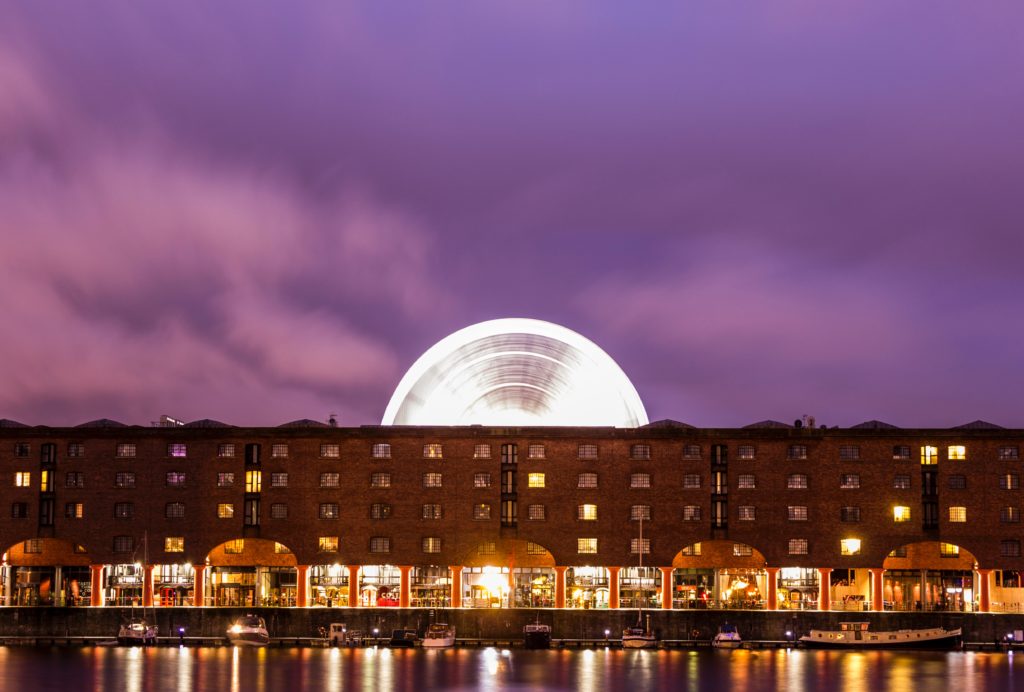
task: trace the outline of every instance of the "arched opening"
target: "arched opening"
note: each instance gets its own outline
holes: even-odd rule
[[[3,605],[30,606],[89,606],[91,597],[90,559],[84,547],[65,540],[50,538],[31,538],[11,545],[3,554],[3,559],[0,565],[0,586]]]
[[[767,573],[764,568],[765,558],[759,551],[744,543],[720,540],[711,540],[692,544],[683,548],[673,559],[672,608],[713,608],[758,609],[766,607]]]
[[[463,561],[462,588],[462,604],[467,607],[501,608],[508,607],[554,607],[556,594],[556,576],[554,556],[544,546],[530,541],[514,539],[486,541],[479,544],[465,556]]]
[[[243,607],[260,606],[295,606],[297,596],[297,561],[290,549],[283,544],[268,539],[240,538],[224,542],[211,550],[206,558],[208,587],[204,589],[206,605]]]
[[[884,561],[883,600],[885,609],[901,611],[943,611],[963,612],[975,610],[977,593],[974,570],[977,563],[974,555],[955,544],[931,541],[907,544],[893,550]]]

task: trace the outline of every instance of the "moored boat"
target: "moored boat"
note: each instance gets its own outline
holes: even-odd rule
[[[742,639],[735,625],[725,623],[719,627],[718,633],[714,637],[712,641],[712,646],[716,648],[723,648],[730,649],[739,648],[742,644]]]
[[[550,647],[551,639],[551,627],[545,624],[535,623],[524,626],[524,647],[528,649],[546,649]]]
[[[156,643],[158,631],[156,625],[152,625],[144,618],[132,618],[126,623],[121,624],[117,637],[117,641],[119,645],[133,646],[150,645]]]
[[[455,628],[450,626],[445,623],[435,623],[430,625],[422,641],[423,648],[445,648],[452,647],[455,642]]]
[[[391,638],[389,639],[388,646],[394,648],[413,648],[419,640],[416,630],[404,628],[392,630]]]
[[[962,630],[958,628],[950,630],[941,628],[908,629],[888,631],[870,631],[868,622],[842,622],[839,630],[811,630],[809,634],[798,639],[801,645],[812,648],[847,649],[867,648],[878,649],[949,649],[958,648],[962,643]]]
[[[227,637],[231,644],[237,646],[266,646],[269,642],[269,634],[263,618],[252,614],[248,614],[239,618],[228,628]]]

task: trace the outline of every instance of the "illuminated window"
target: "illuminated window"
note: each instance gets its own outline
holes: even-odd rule
[[[31,486],[31,472],[24,471],[22,472],[15,472],[14,477],[14,486],[26,488]]]
[[[65,487],[70,488],[85,488],[85,476],[84,472],[69,472],[66,474]]]
[[[907,506],[895,506],[893,509],[893,514],[894,522],[900,523],[905,522],[909,522],[911,519],[911,509]]]
[[[808,555],[808,543],[807,539],[801,539],[790,539],[788,542],[788,555]]]
[[[1004,474],[1000,476],[1000,489],[1014,490],[1019,489],[1019,478],[1018,474]]]
[[[187,446],[183,443],[171,443],[167,445],[167,456],[172,457],[187,457]]]
[[[275,472],[271,474],[271,487],[288,487],[288,472]]]
[[[578,479],[577,488],[598,488],[598,477],[596,473],[582,473],[578,475]]]
[[[443,458],[443,448],[441,444],[435,443],[423,445],[423,457],[430,459],[439,459]]]
[[[391,473],[376,472],[371,474],[370,485],[375,488],[389,488],[391,485]]]
[[[184,537],[165,537],[165,544],[164,551],[170,553],[177,553],[184,552]]]
[[[115,536],[113,539],[113,544],[112,549],[114,553],[132,553],[134,550],[134,538],[131,536],[125,536]]]
[[[320,444],[320,458],[330,458],[335,459],[340,458],[340,444]]]
[[[325,520],[335,520],[339,518],[339,505],[336,503],[320,503],[318,513],[319,518]]]
[[[577,458],[583,460],[593,460],[598,458],[598,449],[597,445],[591,444],[580,444],[578,447],[578,451]]]
[[[473,459],[487,459],[491,458],[491,449],[490,445],[486,444],[477,444],[474,448]]]
[[[911,479],[910,475],[902,474],[898,474],[894,476],[893,485],[893,489],[911,489]]]
[[[489,473],[483,472],[474,474],[474,487],[479,488],[487,488],[491,487],[491,474]]]
[[[245,493],[257,493],[261,492],[262,472],[258,470],[246,471],[246,482]]]
[[[806,521],[808,517],[808,508],[805,506],[788,506],[787,511],[787,516],[790,521]]]
[[[130,502],[120,502],[114,504],[114,518],[127,519],[133,518],[134,514],[134,504]]]
[[[223,443],[218,445],[218,457],[223,458],[233,458],[235,455],[235,445],[232,443]]]
[[[697,489],[701,487],[701,474],[685,474],[683,478],[683,485],[684,489]]]
[[[289,449],[287,444],[273,444],[271,447],[271,458],[287,458],[289,455]]]
[[[1021,545],[1019,540],[1003,540],[1000,544],[1000,555],[1004,557],[1019,557],[1021,554]]]
[[[683,521],[699,521],[701,518],[701,507],[698,505],[687,505],[683,507],[683,513],[682,517]]]
[[[647,444],[633,444],[630,449],[630,458],[634,460],[649,460],[651,457],[651,447]]]
[[[755,459],[755,447],[752,445],[739,445],[737,449],[737,459],[742,460],[751,460]]]
[[[911,450],[910,446],[904,445],[897,445],[893,447],[893,460],[910,460],[911,456]]]
[[[966,447],[962,445],[952,445],[947,447],[947,459],[952,460],[966,460]]]
[[[12,504],[12,510],[11,514],[12,518],[28,518],[28,504],[25,502],[16,502]]]
[[[174,471],[166,473],[165,482],[168,487],[184,487],[186,483],[186,474],[183,472]]]
[[[792,489],[808,489],[808,476],[805,474],[790,474],[787,478],[787,488]]]
[[[597,545],[597,538],[577,538],[577,552],[580,554],[595,554],[598,552]]]
[[[1000,521],[1003,523],[1020,523],[1020,508],[1013,506],[1007,506],[1000,509]]]
[[[116,448],[116,456],[120,458],[136,457],[136,445],[132,443],[119,443]]]
[[[632,505],[630,509],[630,521],[649,521],[651,518],[651,505]]]
[[[183,518],[185,515],[185,504],[180,502],[173,502],[165,504],[165,517],[170,518]]]
[[[423,487],[442,487],[442,473],[432,472],[423,474]]]
[[[376,520],[381,520],[389,518],[391,515],[391,505],[386,503],[372,503],[370,510],[370,518]]]
[[[424,537],[422,540],[422,552],[427,553],[441,553],[441,537]]]
[[[841,539],[841,555],[848,556],[859,555],[861,551],[861,540],[854,538]]]
[[[743,521],[754,521],[756,518],[756,510],[754,506],[738,506],[738,520]]]
[[[745,544],[737,543],[733,543],[733,556],[740,557],[752,556],[752,550],[751,546]]]
[[[907,558],[907,546],[902,546],[895,549],[888,554],[888,557],[899,558]]]
[[[681,551],[681,554],[685,556],[701,556],[701,543],[696,543],[684,547]]]
[[[953,523],[962,523],[966,522],[967,511],[965,506],[951,506],[949,509],[949,521]]]
[[[124,488],[134,488],[136,479],[134,472],[117,472],[115,475],[115,487]]]
[[[546,519],[546,510],[545,505],[537,504],[528,505],[527,519],[535,521],[542,521]]]
[[[738,477],[738,489],[756,489],[756,477],[752,474],[740,474]]]
[[[845,506],[841,508],[840,517],[840,521],[849,523],[860,522],[860,507],[854,506]]]
[[[371,457],[377,459],[391,459],[391,445],[387,443],[377,443],[372,446]]]
[[[788,449],[787,458],[791,460],[802,460],[807,459],[807,445],[790,445]]]
[[[528,458],[533,459],[543,459],[546,457],[545,452],[545,446],[541,444],[531,444],[528,448]]]
[[[577,511],[577,519],[583,521],[597,521],[597,504],[583,504],[578,506]]]
[[[859,446],[853,445],[841,445],[839,449],[839,454],[840,460],[858,460],[860,457],[860,453]]]
[[[221,503],[217,505],[217,516],[221,519],[229,519],[234,517],[234,505],[230,503]]]
[[[639,538],[634,538],[630,540],[630,554],[650,554],[650,539],[646,538],[641,539]]]
[[[336,488],[340,486],[340,473],[332,472],[320,473],[320,487],[325,488]]]
[[[67,503],[65,506],[65,517],[72,519],[82,519],[84,516],[84,507],[83,503]]]
[[[234,472],[222,472],[217,474],[217,487],[232,487],[234,483]]]
[[[482,503],[473,505],[473,520],[489,520],[491,517],[491,504]]]
[[[630,475],[630,488],[651,488],[651,475],[647,473],[635,473]]]
[[[700,445],[685,445],[683,449],[683,458],[689,460],[697,460],[701,458],[701,449]]]
[[[855,489],[860,488],[860,476],[857,474],[842,474],[841,477],[840,488],[845,489]]]
[[[320,536],[318,539],[318,551],[324,553],[331,552],[329,553],[334,553],[338,552],[339,542],[339,538],[336,536]]]
[[[528,486],[531,488],[545,488],[545,473],[528,473]]]
[[[998,452],[998,458],[1001,460],[1019,460],[1019,448],[1016,446],[1000,446]]]
[[[527,555],[545,555],[549,552],[541,545],[533,542],[527,541]]]
[[[68,448],[67,455],[72,458],[79,457],[83,457],[85,453],[84,444],[80,443],[69,443]]]
[[[234,539],[225,542],[223,546],[225,554],[243,554],[245,546],[244,539]]]
[[[422,518],[431,520],[442,519],[442,505],[435,503],[422,504]]]
[[[949,558],[954,558],[959,557],[960,549],[957,545],[948,543],[940,542],[939,546],[940,550],[940,557]]]
[[[477,551],[478,555],[492,555],[496,553],[496,543],[493,541],[487,541],[480,543],[477,547]]]
[[[288,508],[286,503],[272,503],[270,507],[270,519],[288,519]]]
[[[291,554],[292,551],[285,545],[278,542],[275,542],[274,546],[274,550],[275,554]]]
[[[951,489],[966,489],[967,485],[967,480],[966,475],[958,474],[948,476],[948,487]]]
[[[938,461],[938,451],[937,447],[931,446],[923,446],[920,448],[921,454],[921,465],[935,465]]]

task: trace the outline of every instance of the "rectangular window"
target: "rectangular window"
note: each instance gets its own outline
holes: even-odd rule
[[[893,516],[894,522],[898,523],[909,522],[911,519],[911,508],[907,506],[894,506],[893,511]]]
[[[738,520],[743,521],[754,521],[756,516],[756,510],[754,506],[738,506]]]
[[[234,505],[230,503],[219,503],[217,506],[217,516],[221,519],[229,519],[234,517]]]
[[[15,456],[19,458],[27,458],[30,453],[30,447],[28,443],[15,443]]]
[[[487,459],[491,458],[491,449],[490,445],[486,444],[478,444],[474,446],[474,450],[473,459]]]
[[[484,472],[474,474],[474,488],[487,488],[491,487],[491,474]]]
[[[701,445],[685,445],[683,449],[683,458],[687,460],[697,460],[701,459]]]
[[[738,489],[756,489],[756,477],[752,474],[740,474],[738,477]]]
[[[845,539],[841,539],[841,555],[848,556],[859,555],[861,551],[861,540],[854,538],[849,538]]]
[[[752,547],[748,545],[740,543],[734,543],[732,552],[734,557],[748,557],[752,555]]]
[[[221,472],[217,474],[217,487],[233,487],[234,483],[234,472]]]
[[[967,519],[967,509],[963,506],[949,506],[949,521],[952,523],[964,523]]]
[[[545,488],[545,473],[528,473],[528,487],[533,488]]]
[[[423,474],[423,487],[431,488],[442,487],[442,474],[437,472],[432,472]]]
[[[807,459],[807,445],[790,445],[788,449],[787,458],[790,460],[802,460]]]
[[[891,551],[888,555],[888,557],[899,558],[907,558],[907,546],[902,546]]]
[[[179,553],[184,552],[184,537],[165,537],[165,544],[164,551],[168,553]]]
[[[528,508],[527,516],[530,521],[542,521],[546,519],[546,510],[545,505],[537,504],[530,504]]]
[[[134,515],[134,507],[133,503],[127,502],[120,502],[114,504],[114,514],[115,518],[124,519],[131,519]]]
[[[135,472],[117,472],[115,475],[115,487],[124,488],[134,488],[136,483]]]
[[[577,538],[577,552],[580,554],[595,554],[598,552],[597,545],[597,538]]]
[[[320,444],[320,457],[325,458],[336,459],[340,458],[340,444]]]
[[[630,540],[630,554],[650,554],[650,539],[646,538],[641,539],[639,538],[634,538]]]
[[[11,514],[12,518],[28,518],[28,503],[24,502],[16,502],[12,504],[12,510]]]
[[[172,457],[187,457],[187,446],[183,443],[171,443],[167,445],[167,456]]]
[[[115,536],[113,539],[113,544],[112,548],[114,553],[132,553],[134,550],[134,538],[131,536]]]
[[[245,493],[260,493],[262,484],[262,472],[258,470],[250,470],[245,472],[246,474],[246,482]]]
[[[649,460],[651,457],[651,448],[649,444],[635,444],[631,446],[630,453],[630,458],[634,460]]]
[[[14,486],[17,487],[27,488],[31,486],[31,472],[24,471],[20,472],[15,472],[14,477]]]
[[[630,475],[630,488],[651,488],[651,474],[645,473],[634,473]]]
[[[339,518],[339,505],[336,503],[319,503],[318,517],[323,520],[335,520]]]
[[[788,542],[788,555],[808,555],[808,543],[807,539],[790,539]]]
[[[530,444],[528,447],[528,459],[545,459],[545,446],[542,444]]]
[[[543,546],[534,542],[528,541],[527,544],[527,555],[545,555],[548,553],[547,549]]]
[[[130,458],[136,456],[136,445],[133,443],[119,443],[116,447],[116,456],[120,458]]]
[[[957,545],[948,543],[940,542],[940,557],[947,558],[954,558],[959,557],[960,551]]]
[[[860,450],[858,445],[841,445],[839,451],[840,460],[859,460],[860,456]]]
[[[473,520],[489,520],[491,517],[491,506],[485,503],[473,505]]]
[[[375,459],[389,459],[392,457],[391,450],[391,445],[388,443],[377,443],[372,446],[371,456]]]
[[[320,536],[318,539],[318,551],[322,553],[337,553],[339,546],[339,540],[337,536]]]
[[[1016,446],[1001,446],[998,450],[998,460],[1019,460],[1019,448]]]
[[[441,537],[424,537],[422,540],[422,552],[427,553],[441,553]]]
[[[805,474],[792,474],[787,477],[787,488],[792,489],[808,489],[808,476]]]
[[[260,510],[261,500],[254,498],[244,499],[244,512],[243,521],[245,526],[258,526],[260,523]]]
[[[480,543],[477,547],[477,551],[478,555],[494,555],[496,552],[496,543],[493,541],[487,541]]]
[[[935,465],[938,461],[938,448],[934,446],[923,446],[920,448],[921,456],[921,465]]]
[[[244,539],[234,539],[225,542],[223,545],[225,554],[242,554],[244,551]]]
[[[1003,540],[1000,544],[1000,556],[1007,557],[1020,557],[1021,553],[1021,545],[1019,540]]]
[[[442,519],[442,505],[436,503],[422,504],[422,518],[431,520]]]
[[[370,518],[376,520],[381,520],[388,519],[391,515],[391,505],[387,503],[372,503],[370,510]]]
[[[751,460],[755,459],[755,447],[752,445],[739,445],[737,449],[737,458],[740,460]]]
[[[271,447],[271,458],[287,458],[289,455],[289,449],[287,444],[282,444],[273,444]]]
[[[682,548],[681,554],[685,556],[701,556],[702,550],[701,543],[695,543]]]
[[[860,522],[861,518],[860,507],[856,506],[846,506],[841,507],[840,516],[840,521],[849,523]]]
[[[947,459],[952,460],[966,460],[966,447],[963,445],[950,445],[947,449]]]
[[[423,445],[423,457],[429,459],[439,459],[443,458],[443,448],[441,444],[435,443],[432,443]]]
[[[1000,509],[1000,521],[1003,523],[1020,523],[1020,508],[1013,506],[1007,506]]]
[[[701,474],[685,474],[683,478],[683,485],[684,489],[697,489],[701,487]]]
[[[235,445],[232,443],[222,443],[218,445],[218,458],[231,458],[235,457]]]
[[[577,488],[598,488],[598,477],[596,473],[582,473],[578,475]]]
[[[860,488],[860,478],[859,474],[841,474],[840,488],[845,489],[855,489]]]
[[[793,521],[806,521],[808,518],[808,510],[807,506],[788,506],[787,512],[788,520]]]
[[[165,517],[170,518],[183,518],[185,515],[185,504],[180,502],[173,502],[165,504]]]
[[[501,457],[501,464],[518,464],[518,444],[507,443],[501,445],[500,449]]]
[[[270,519],[288,519],[288,508],[286,503],[272,503],[270,506]]]
[[[911,450],[910,446],[904,445],[897,445],[893,447],[893,460],[909,460],[911,457]]]
[[[893,489],[911,489],[911,476],[904,474],[898,474],[894,476],[893,485]]]
[[[67,456],[70,458],[83,457],[85,453],[84,443],[69,443],[67,450]]]
[[[1019,478],[1018,474],[1002,474],[1000,477],[1000,489],[1013,490],[1019,489]]]
[[[68,472],[66,475],[65,487],[72,488],[85,488],[85,476],[84,472]]]
[[[340,486],[340,473],[334,472],[320,473],[320,488],[336,488]]]
[[[71,519],[82,519],[84,516],[84,507],[83,503],[66,503],[65,508],[65,517]]]
[[[594,460],[598,458],[598,447],[594,444],[579,444],[578,449],[577,458],[581,460]]]
[[[967,486],[967,479],[965,475],[957,474],[948,476],[948,487],[951,489],[965,489]]]
[[[683,507],[682,521],[700,521],[701,517],[701,507],[698,505],[687,505]]]
[[[166,473],[165,482],[168,487],[184,487],[186,484],[186,474],[183,472],[174,471]]]
[[[391,485],[391,474],[382,472],[371,473],[370,486],[376,488],[389,488]]]
[[[288,472],[276,472],[271,474],[271,487],[288,487]]]
[[[597,504],[583,504],[577,506],[577,519],[581,521],[597,521]]]
[[[632,505],[630,509],[630,521],[651,521],[651,505]]]
[[[389,537],[374,536],[370,538],[370,553],[390,553],[391,544]]]

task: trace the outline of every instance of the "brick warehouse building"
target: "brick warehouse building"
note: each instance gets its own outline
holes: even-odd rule
[[[352,429],[303,420],[273,428],[243,428],[205,420],[177,427],[128,427],[106,419],[70,428],[31,427],[0,420],[0,486],[11,511],[0,514],[4,605],[214,605],[622,608],[626,607],[1018,611],[1024,601],[1022,586],[1020,456],[1024,433],[979,422],[951,429],[899,429],[875,421],[844,429],[765,422],[738,429],[700,429],[668,420],[636,427],[365,426]]]

